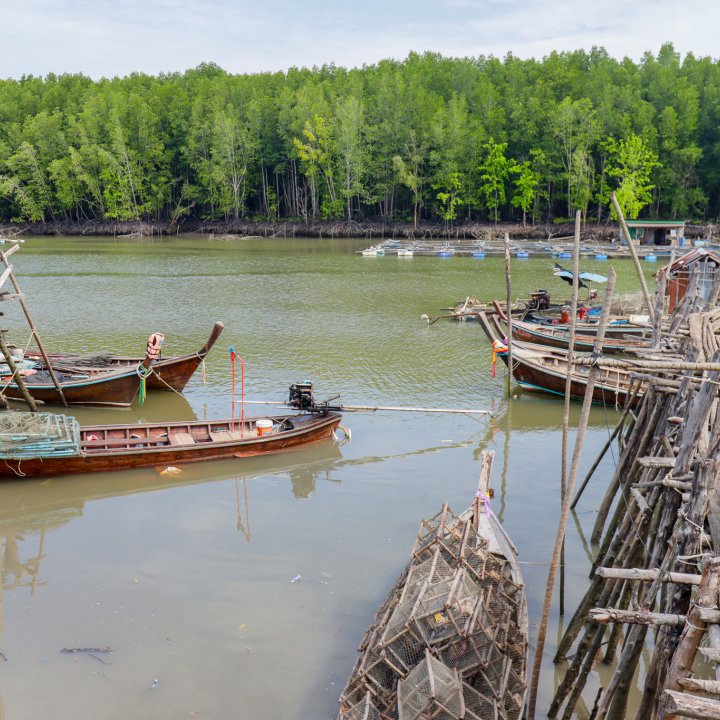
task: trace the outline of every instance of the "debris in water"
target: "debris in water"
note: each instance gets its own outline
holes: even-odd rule
[[[157,679],[153,679],[149,686],[151,690],[158,686],[159,682],[159,680]]]
[[[169,466],[159,471],[160,476],[174,475],[182,474],[182,470],[180,468],[173,466]]]
[[[303,580],[302,575],[299,574],[292,578],[290,582],[293,583],[297,583]]]

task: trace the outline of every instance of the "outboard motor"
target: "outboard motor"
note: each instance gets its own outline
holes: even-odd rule
[[[309,382],[292,384],[289,390],[289,398],[288,405],[302,411],[312,412],[316,406],[314,398],[313,384]]]

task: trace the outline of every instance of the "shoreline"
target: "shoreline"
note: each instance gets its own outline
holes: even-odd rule
[[[514,240],[557,242],[574,236],[574,222],[537,224],[524,226],[518,223],[472,223],[448,226],[432,224],[415,227],[410,223],[342,222],[320,221],[315,222],[215,221],[189,221],[173,225],[169,222],[118,222],[114,223],[94,222],[68,222],[0,223],[0,237],[11,238],[24,235],[35,236],[146,237],[182,235],[235,236],[249,238],[287,238],[310,237],[332,239],[349,238],[376,240],[464,240],[485,242],[502,241],[506,232]],[[617,244],[619,233],[617,223],[587,223],[581,230],[581,241],[603,244]],[[715,224],[687,225],[685,237],[690,240],[716,237],[720,232],[720,227]]]

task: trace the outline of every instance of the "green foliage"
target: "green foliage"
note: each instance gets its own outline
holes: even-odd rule
[[[460,195],[462,184],[462,176],[456,172],[451,172],[441,182],[433,187],[442,191],[437,193],[436,197],[441,203],[439,214],[446,224],[455,220],[457,216],[457,208],[465,203]]]
[[[390,221],[412,217],[413,223],[458,220],[499,219],[572,217],[576,209],[604,220],[611,190],[615,188],[629,212],[701,219],[720,214],[720,62],[710,58],[682,57],[669,44],[638,62],[612,59],[603,49],[550,54],[542,60],[486,57],[454,59],[427,52],[351,70],[330,66],[251,75],[231,75],[211,63],[189,71],[152,77],[140,74],[96,82],[77,74],[0,81],[0,220],[165,220],[175,224],[183,218],[373,218]]]
[[[618,186],[615,194],[621,209],[626,218],[631,219],[637,218],[640,211],[652,201],[651,191],[654,187],[650,180],[653,169],[660,166],[656,155],[647,145],[641,137],[634,134],[628,138],[622,140],[613,147],[608,175],[618,178]]]
[[[493,211],[495,220],[497,224],[499,207],[506,202],[506,183],[511,173],[515,171],[516,165],[514,161],[507,158],[505,154],[507,143],[495,143],[492,137],[483,146],[485,156],[479,167],[480,173],[480,192],[486,207]]]

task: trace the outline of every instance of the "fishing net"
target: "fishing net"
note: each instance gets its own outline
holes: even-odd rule
[[[80,450],[79,424],[75,418],[59,414],[11,412],[0,415],[0,458],[13,459],[66,456],[78,454]]]
[[[113,355],[109,352],[101,352],[92,354],[75,354],[65,355],[55,361],[55,366],[76,367],[101,368],[109,367],[112,363]]]

